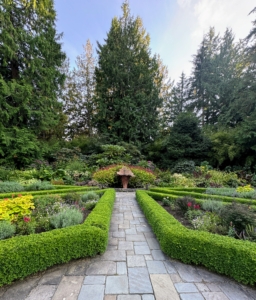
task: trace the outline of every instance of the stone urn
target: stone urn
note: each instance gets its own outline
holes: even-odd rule
[[[121,178],[122,184],[124,189],[127,189],[128,185],[128,184],[130,177],[135,177],[135,176],[132,172],[128,167],[125,166],[121,168],[117,173],[117,175],[121,176]]]

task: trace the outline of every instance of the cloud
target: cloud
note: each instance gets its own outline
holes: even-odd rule
[[[191,2],[191,0],[177,0],[178,5],[182,8],[186,8],[190,6]]]

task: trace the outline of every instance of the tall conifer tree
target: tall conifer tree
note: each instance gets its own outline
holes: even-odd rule
[[[150,39],[142,25],[142,21],[139,17],[135,18],[130,14],[129,6],[126,0],[122,6],[123,15],[119,19],[115,17],[112,21],[111,27],[104,44],[98,43],[98,53],[99,57],[98,66],[96,69],[96,83],[95,98],[97,110],[97,116],[95,123],[99,133],[105,136],[109,142],[114,143],[120,141],[131,142],[138,144],[144,144],[155,138],[158,128],[158,110],[162,104],[162,100],[159,95],[162,78],[159,72],[157,58],[151,56],[149,45]]]

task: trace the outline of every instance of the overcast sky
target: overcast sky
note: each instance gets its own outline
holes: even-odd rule
[[[164,64],[168,66],[169,76],[173,79],[177,80],[183,70],[187,76],[191,71],[191,65],[192,55],[196,54],[198,48],[204,36],[208,31],[210,26],[215,27],[216,32],[222,35],[227,27],[232,29],[236,36],[237,40],[245,38],[252,28],[252,22],[256,17],[256,13],[248,15],[256,5],[255,0],[155,0],[129,0],[132,15],[141,17],[145,28],[151,39],[150,47],[153,54],[159,54],[162,59]],[[123,0],[55,0],[55,7],[57,14],[57,31],[63,33],[62,41],[64,50],[71,61],[71,66],[75,65],[76,56],[83,52],[83,48],[88,38],[96,48],[96,41],[103,43],[110,28],[112,17],[122,15],[121,7]]]

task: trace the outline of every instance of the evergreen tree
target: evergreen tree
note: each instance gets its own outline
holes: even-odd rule
[[[78,56],[76,60],[76,67],[71,72],[69,69],[69,62],[67,61],[63,67],[66,71],[67,76],[66,78],[64,90],[62,97],[64,104],[64,112],[68,118],[68,124],[66,132],[66,136],[70,138],[83,134],[87,135],[92,136],[93,132],[92,118],[95,111],[95,107],[93,98],[94,94],[95,82],[94,76],[95,66],[95,59],[93,55],[93,48],[89,40],[84,47],[84,53]]]
[[[22,165],[24,155],[30,156],[30,159],[38,155],[39,147],[36,139],[49,138],[49,129],[54,128],[59,122],[59,118],[61,114],[61,105],[57,100],[59,91],[65,76],[58,71],[65,56],[61,50],[61,46],[59,40],[61,36],[56,33],[55,26],[55,13],[52,0],[30,1],[15,0],[11,1],[3,0],[0,9],[0,17],[1,21],[0,34],[1,45],[0,50],[0,132],[1,130],[0,142],[1,154],[4,159],[8,156],[15,157],[16,165]],[[23,137],[23,142],[18,138]],[[27,139],[31,143],[26,143]]]
[[[119,19],[115,17],[112,21],[111,27],[104,44],[98,43],[98,53],[99,57],[98,64],[96,68],[96,79],[95,98],[97,113],[95,124],[100,134],[106,136],[109,143],[113,144],[121,141],[138,144],[144,144],[154,139],[158,130],[158,117],[159,109],[162,104],[162,100],[160,96],[159,97],[162,78],[158,68],[157,58],[151,56],[149,46],[150,39],[144,29],[140,18],[134,18],[130,13],[128,2],[126,0],[122,6],[123,15]]]

